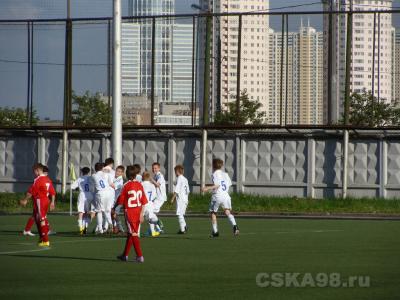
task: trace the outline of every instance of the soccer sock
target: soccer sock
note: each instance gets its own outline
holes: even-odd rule
[[[178,218],[180,229],[180,231],[184,232],[185,231],[186,223],[183,215],[179,215]]]
[[[82,219],[78,219],[78,224],[79,228],[82,228],[83,226],[83,220]]]
[[[91,217],[89,216],[85,216],[85,228],[89,228],[88,227],[91,222]]]
[[[106,212],[106,219],[107,223],[106,221],[107,225],[106,228],[109,229],[109,227],[113,225],[111,214],[111,212]]]
[[[155,227],[157,231],[161,231],[161,229],[159,225],[157,224],[156,223]]]
[[[138,237],[136,236],[132,236],[133,246],[134,246],[137,257],[139,257],[143,256],[142,251],[140,246],[140,242]]]
[[[130,251],[133,244],[132,236],[130,235],[128,235],[125,246],[124,252],[124,256],[128,257]]]
[[[214,233],[217,233],[218,231],[217,223],[212,223],[212,228]]]
[[[149,223],[149,225],[151,233],[153,233],[155,230],[155,225],[151,223]]]
[[[97,219],[97,230],[102,232],[103,230],[103,217],[102,212],[98,212],[96,217]]]
[[[33,216],[31,216],[28,220],[25,227],[25,231],[31,231],[31,229],[33,225],[35,222],[35,220]]]
[[[41,234],[42,240],[43,242],[47,242],[49,241],[48,236],[49,229],[49,225],[46,219],[44,221],[44,225],[41,224]]]
[[[227,216],[229,220],[233,227],[234,226],[236,225],[236,222],[234,216],[231,214],[230,214]]]

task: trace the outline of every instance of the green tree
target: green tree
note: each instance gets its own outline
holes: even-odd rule
[[[33,125],[37,125],[39,118],[38,118],[36,110],[32,110],[32,119],[30,123],[30,112],[25,109],[12,107],[11,108],[7,107],[2,108],[1,106],[0,108],[0,126],[13,127],[23,127]]]
[[[102,100],[100,93],[92,94],[87,90],[82,96],[77,95],[73,91],[72,98],[72,112],[71,116],[72,120],[72,125],[79,126],[106,126],[111,124],[111,116],[110,109],[107,102]]]
[[[352,93],[350,100],[350,108],[349,123],[352,125],[356,125],[372,127],[392,125],[400,125],[400,108],[397,108],[383,100],[378,101],[378,99],[370,92],[366,92],[364,89],[363,93]],[[344,115],[342,121],[344,123]]]
[[[214,124],[219,125],[246,125],[244,124],[258,125],[262,124],[265,117],[266,116],[265,112],[260,112],[259,110],[263,105],[257,100],[254,101],[250,100],[246,89],[241,92],[240,98],[239,115],[237,115],[236,101],[227,103],[227,109],[223,111],[216,113]]]

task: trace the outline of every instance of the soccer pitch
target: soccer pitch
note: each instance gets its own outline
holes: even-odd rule
[[[28,216],[0,216],[0,299],[29,298],[48,298],[52,299],[79,298],[122,298],[153,299],[157,298],[248,299],[396,299],[400,293],[400,223],[395,221],[307,220],[265,219],[237,219],[241,232],[239,237],[233,237],[228,220],[219,218],[220,238],[209,239],[210,224],[207,218],[187,218],[190,232],[186,235],[175,235],[178,226],[176,218],[163,218],[167,233],[157,238],[141,238],[145,264],[125,263],[116,260],[116,256],[122,252],[125,237],[96,236],[92,235],[81,237],[76,233],[76,221],[75,217],[50,215],[49,220],[58,235],[50,236],[51,248],[46,250],[36,247],[37,238],[20,235]],[[370,276],[369,287],[343,287],[349,276]],[[341,287],[336,287],[337,273],[340,277]],[[267,282],[274,276],[284,280]],[[326,275],[332,281],[323,283]],[[130,260],[135,256],[131,251]]]

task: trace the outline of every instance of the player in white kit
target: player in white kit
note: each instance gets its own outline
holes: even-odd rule
[[[107,219],[107,224],[112,224],[111,215],[111,208],[107,208],[113,203],[115,193],[113,189],[110,185],[108,179],[109,178],[107,174],[103,172],[104,163],[95,163],[95,169],[96,173],[92,176],[94,180],[95,184],[95,192],[96,190],[95,199],[95,210],[97,214],[97,223],[96,232],[101,234],[104,232],[103,227],[103,214],[106,210],[110,209],[110,215],[105,214]]]
[[[85,167],[81,169],[81,175],[76,181],[72,183],[71,188],[72,190],[79,188],[79,193],[77,206],[78,210],[78,222],[79,230],[80,234],[86,234],[89,225],[91,220],[90,215],[91,207],[94,197],[94,183],[92,178],[89,174],[91,168]]]
[[[125,167],[121,165],[116,168],[115,172],[115,176],[113,182],[115,193],[114,201],[112,206],[113,208],[119,196],[124,185],[124,178],[123,176],[125,171]],[[113,227],[114,233],[124,232],[124,229],[119,219],[118,214],[121,212],[117,211],[113,216],[112,214],[113,223]]]
[[[155,185],[151,182],[151,174],[148,172],[144,172],[142,176],[143,181],[142,182],[142,183],[148,202],[145,206],[144,216],[145,220],[149,223],[150,231],[150,233],[152,237],[156,237],[160,235],[160,233],[155,230],[155,226],[158,222],[158,218],[156,214],[154,212],[154,202],[157,198],[157,193]]]
[[[179,234],[183,234],[187,233],[187,225],[184,218],[188,204],[188,196],[190,191],[189,189],[188,180],[184,176],[184,169],[182,165],[177,165],[174,169],[177,178],[176,185],[174,189],[174,193],[171,200],[172,204],[176,198],[176,214],[178,218],[180,229],[177,233]]]
[[[157,199],[153,202],[154,207],[154,211],[156,214],[159,213],[161,208],[165,201],[167,201],[166,184],[165,179],[163,175],[160,171],[160,165],[157,161],[152,164],[152,171],[154,175],[153,179],[152,181],[156,188],[157,194]],[[162,231],[163,229],[163,225],[160,219],[159,218],[158,226],[159,226]]]
[[[114,193],[112,200],[105,203],[103,215],[103,231],[113,232],[112,231],[113,224],[112,220],[111,211],[114,203],[115,195],[115,190],[114,181],[115,177],[114,162],[113,158],[107,158],[104,164],[103,171],[108,177],[108,182],[111,188],[113,189]],[[112,198],[108,199],[109,200]]]
[[[212,195],[209,210],[211,214],[212,230],[211,237],[218,237],[219,235],[217,224],[217,219],[216,214],[220,206],[221,206],[233,227],[233,231],[234,235],[239,235],[239,229],[237,225],[234,217],[231,213],[232,206],[231,205],[231,198],[229,194],[229,189],[232,184],[229,175],[221,170],[223,166],[223,161],[220,159],[213,159],[213,169],[212,180],[213,184],[210,186],[203,187],[202,191],[205,192],[212,190]]]

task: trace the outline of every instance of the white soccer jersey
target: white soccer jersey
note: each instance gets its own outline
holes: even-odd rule
[[[119,196],[122,190],[122,188],[124,185],[123,177],[121,176],[117,177],[114,177],[114,181],[113,182],[115,190],[115,198],[116,200]]]
[[[174,191],[176,193],[177,197],[177,201],[188,203],[188,196],[190,191],[189,188],[188,181],[183,175],[179,175],[177,178],[177,182]]]
[[[230,197],[228,191],[229,193],[229,189],[232,184],[229,175],[221,170],[216,170],[212,175],[212,181],[214,185],[218,185],[220,187],[217,189],[213,190],[213,194],[217,197]]]
[[[161,172],[157,172],[159,173],[155,174],[154,179],[156,182],[160,184],[160,187],[156,187],[157,195],[158,199],[161,201],[165,202],[167,199],[166,188],[166,184],[165,179],[162,173]]]
[[[139,174],[137,174],[135,180],[141,183],[143,182],[142,176]]]
[[[71,188],[72,189],[80,188],[79,189],[80,193],[79,194],[79,198],[83,200],[89,200],[93,199],[94,185],[92,178],[88,175],[80,176],[77,180],[72,183]]]
[[[92,176],[95,184],[95,189],[97,193],[112,189],[109,183],[109,178],[107,174],[102,171],[98,171],[97,173]]]
[[[115,170],[114,170],[109,166],[107,166],[103,168],[103,172],[107,175],[108,179],[108,182],[110,186],[113,182],[115,177]]]
[[[148,181],[143,181],[142,184],[146,195],[149,202],[154,202],[157,198],[157,193],[156,188],[153,183],[152,183]]]

